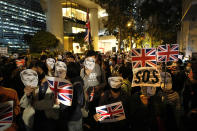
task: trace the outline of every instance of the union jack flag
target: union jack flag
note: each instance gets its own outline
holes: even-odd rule
[[[144,67],[156,67],[157,62],[156,59],[156,49],[154,48],[148,48],[146,49],[132,49],[131,53],[131,57],[133,68]]]
[[[72,84],[68,81],[64,79],[55,77],[46,77],[48,84],[49,88],[54,92],[55,96],[56,99],[57,97],[60,102],[61,103],[67,106],[71,106],[72,104],[73,93],[73,89]]]
[[[91,34],[90,30],[91,32],[90,26],[89,13],[88,9],[87,12],[86,20],[87,18],[86,27],[86,35],[84,39],[84,41],[88,43],[90,46],[91,42]]]
[[[15,61],[17,62],[16,63],[17,67],[20,67],[25,65],[25,59],[19,59]]]
[[[172,44],[171,47],[168,43],[167,45],[162,45],[158,46],[157,57],[157,61],[160,62],[177,61],[178,61],[179,47],[179,45],[177,44]]]
[[[89,99],[91,103],[93,100],[95,91],[95,87],[94,86],[90,94],[90,99]]]
[[[8,128],[12,125],[13,117],[13,101],[6,101],[8,102],[0,103],[0,131],[3,131]]]
[[[98,107],[96,107],[96,111],[99,115],[100,114],[101,117],[100,117],[99,121],[104,122],[114,122],[122,120],[126,118],[125,115],[123,107],[122,102],[115,102],[117,103],[113,103],[111,104]]]

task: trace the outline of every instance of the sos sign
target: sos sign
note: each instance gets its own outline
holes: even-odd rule
[[[161,81],[161,77],[159,72],[156,68],[152,67],[140,67],[142,68],[137,68],[133,69],[133,76],[132,87],[136,86],[147,87],[156,87],[160,86]]]

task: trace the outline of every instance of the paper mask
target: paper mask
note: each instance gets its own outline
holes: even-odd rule
[[[95,59],[90,57],[88,58],[86,58],[84,62],[84,65],[87,69],[92,70],[94,69],[95,65]]]
[[[58,55],[58,60],[62,60],[62,56],[60,55]]]
[[[61,61],[57,61],[55,65],[55,72],[57,77],[61,78],[65,78],[66,77],[67,67],[65,63]]]
[[[25,70],[24,70],[20,73],[21,79],[24,85],[26,86],[37,87],[38,85],[38,76],[37,72],[31,69],[27,69]]]
[[[109,77],[108,80],[108,82],[112,89],[113,88],[119,88],[121,86],[123,79],[122,77]]]
[[[47,66],[51,68],[52,70],[54,67],[55,63],[55,59],[51,58],[48,58],[46,61]]]

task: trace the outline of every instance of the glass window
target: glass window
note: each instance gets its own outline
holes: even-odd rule
[[[72,33],[74,33],[85,32],[85,29],[76,27],[72,27]]]
[[[86,21],[86,14],[88,14],[84,11],[78,9],[72,8],[68,7],[70,8],[62,8],[62,12],[64,17],[73,18],[75,18],[79,20]]]

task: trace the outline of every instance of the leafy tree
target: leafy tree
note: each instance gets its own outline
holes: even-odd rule
[[[31,40],[33,36],[28,34],[24,34],[23,37],[23,39],[26,44],[30,44]]]
[[[49,32],[44,31],[40,31],[38,32],[32,37],[30,43],[29,41],[30,51],[33,52],[38,52],[38,53],[42,51],[43,50],[54,48],[56,48],[58,46],[59,40],[55,37],[57,36],[55,36]]]
[[[76,34],[74,34],[74,40],[73,41],[77,43],[79,43],[80,47],[84,47],[86,44],[84,40],[84,38],[86,34],[85,32],[80,32]]]
[[[77,43],[79,43],[80,47],[86,47],[88,49],[93,50],[94,49],[93,44],[91,44],[89,45],[86,41],[85,43],[84,39],[86,35],[86,32],[80,32],[76,34],[74,34],[74,40],[73,41]],[[93,43],[93,42],[92,41],[92,43]]]
[[[129,30],[127,26],[128,22],[132,22],[133,18],[131,14],[132,12],[132,0],[97,0],[98,3],[105,9],[108,14],[108,18],[107,21],[104,21],[104,24],[107,30],[105,31],[109,34],[111,34],[113,35],[119,40],[118,49],[120,51],[121,44],[123,40],[128,38]]]
[[[144,20],[148,21],[148,25],[147,32],[151,38],[152,39],[151,41],[157,40],[160,41],[162,40],[165,43],[176,43],[176,38],[177,32],[180,28],[181,10],[181,1],[179,0],[146,0],[141,4],[140,9],[140,14]],[[151,43],[153,47],[153,42],[151,42]]]

